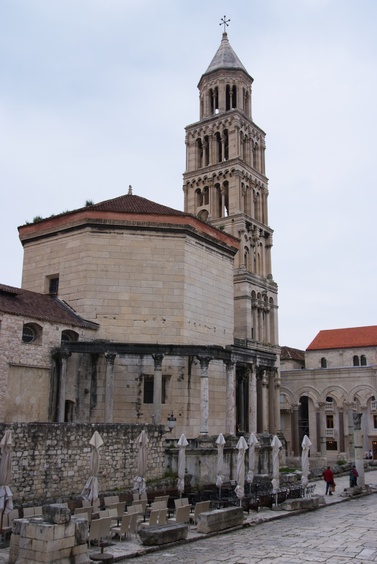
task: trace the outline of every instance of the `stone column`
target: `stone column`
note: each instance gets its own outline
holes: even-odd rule
[[[321,448],[320,445],[320,415],[319,408],[317,407],[315,407],[315,415],[316,435],[316,447],[317,453],[321,454],[320,453]]]
[[[320,452],[321,456],[325,457],[327,456],[326,441],[326,428],[325,424],[326,420],[325,411],[325,402],[320,402],[318,403],[319,409],[319,416],[320,438]]]
[[[197,356],[200,363],[201,375],[200,384],[201,382],[200,393],[200,435],[208,435],[209,408],[209,393],[208,370],[209,363],[212,359],[212,357],[206,356]]]
[[[348,449],[348,455],[350,460],[354,460],[355,458],[354,434],[354,428],[353,407],[353,403],[344,403],[347,407],[348,432],[348,438],[349,442]]]
[[[262,381],[262,433],[268,433],[269,431],[268,424],[269,420],[268,405],[268,380],[266,370],[263,370]]]
[[[299,435],[298,428],[298,414],[299,404],[292,404],[292,414],[291,418],[292,424],[292,447],[293,455],[297,457],[298,456],[300,455]]]
[[[255,365],[249,365],[249,431],[252,432],[257,433],[257,383],[256,370]]]
[[[154,371],[153,394],[153,422],[157,425],[161,424],[162,393],[162,361],[165,355],[161,354],[156,354],[152,356],[154,360]]]
[[[105,353],[106,365],[105,388],[105,423],[113,423],[113,415],[114,393],[114,364],[116,353],[107,352]]]
[[[355,445],[354,443],[355,451],[355,463],[356,469],[359,475],[357,480],[358,486],[364,487],[365,485],[364,465],[363,460],[363,454],[362,427],[362,413],[353,413],[354,431],[354,435]]]
[[[230,361],[225,363],[226,367],[226,422],[225,429],[226,433],[231,435],[235,435],[236,420],[235,413],[235,389],[236,367],[236,362]]]
[[[339,410],[339,451],[341,452],[345,452],[345,448],[344,431],[344,417],[343,410],[341,407]]]
[[[60,356],[61,360],[61,367],[59,385],[59,393],[58,416],[58,422],[65,422],[65,409],[66,391],[67,369],[67,361],[71,354],[67,351],[63,351]]]
[[[277,434],[281,431],[281,426],[280,403],[280,393],[281,381],[279,369],[275,368],[274,371],[274,408],[275,418],[274,416],[275,424],[274,433]]]

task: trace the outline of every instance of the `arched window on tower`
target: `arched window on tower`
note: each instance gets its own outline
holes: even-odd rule
[[[362,366],[366,366],[367,364],[367,360],[365,355],[361,355],[360,360],[361,367]]]
[[[327,359],[324,357],[322,357],[320,362],[321,368],[327,368]]]
[[[249,258],[249,248],[245,246],[244,249],[244,266],[246,270],[248,270],[250,269]]]
[[[216,183],[214,187],[214,191],[213,193],[214,197],[214,201],[212,201],[212,209],[214,217],[214,219],[221,217],[222,217],[222,213],[221,200],[222,199],[221,192],[221,188],[219,183]]]
[[[218,163],[221,162],[222,162],[222,145],[221,136],[219,132],[216,132],[215,136],[216,150],[216,158]]]
[[[227,129],[223,131],[224,149],[224,159],[226,162],[229,158],[229,140],[228,131]]]
[[[232,109],[237,108],[237,88],[234,84],[232,91]]]
[[[195,202],[196,208],[201,207],[203,204],[203,198],[202,193],[199,187],[195,192]]]
[[[204,165],[202,165],[203,161],[203,148],[202,141],[200,138],[196,140],[196,168],[200,168]]]
[[[253,146],[253,165],[252,165],[258,172],[259,170],[259,148],[257,143],[254,143]]]
[[[229,186],[228,182],[224,182],[223,187],[223,215],[225,216],[229,216]]]
[[[353,366],[358,366],[360,365],[359,358],[357,355],[354,355],[353,358]]]
[[[210,102],[211,114],[216,114],[219,112],[218,93],[218,87],[213,88],[215,89],[210,89],[209,92]]]
[[[237,93],[236,86],[234,85],[227,85],[226,88],[226,111],[228,111],[237,107]]]
[[[226,88],[226,111],[229,111],[231,108],[231,91],[232,87],[229,85],[227,85]]]
[[[208,166],[210,163],[210,154],[209,147],[210,145],[208,136],[205,136],[204,139],[204,166]]]
[[[203,190],[203,204],[201,205],[209,205],[209,189],[207,185]]]

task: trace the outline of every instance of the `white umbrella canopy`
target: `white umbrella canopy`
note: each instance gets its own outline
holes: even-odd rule
[[[309,474],[309,451],[312,443],[308,436],[304,435],[301,446],[302,446],[301,462],[302,468],[302,473],[301,482],[303,487],[307,486],[309,482],[308,478]]]
[[[83,499],[89,501],[94,505],[98,498],[98,476],[100,457],[99,450],[104,443],[98,431],[95,431],[92,436],[89,442],[91,446],[90,477],[87,481],[81,494]]]
[[[256,454],[255,450],[259,443],[254,433],[251,433],[248,440],[249,452],[249,469],[247,475],[247,481],[250,485],[253,482],[254,476],[256,458]]]
[[[188,444],[189,444],[184,434],[183,433],[178,441],[177,445],[179,449],[178,458],[178,479],[177,488],[180,493],[181,498],[184,491],[185,465],[185,450]]]
[[[217,455],[217,472],[216,485],[219,489],[220,497],[221,495],[221,489],[224,479],[223,470],[224,460],[223,456],[224,446],[226,441],[222,433],[220,433],[216,440],[217,450],[218,450]]]
[[[0,465],[0,500],[1,520],[0,527],[2,530],[3,519],[3,515],[10,512],[13,508],[13,500],[12,493],[9,486],[12,479],[12,454],[13,446],[12,433],[10,430],[6,430],[4,435],[0,443],[1,454]]]
[[[272,452],[272,461],[273,477],[272,481],[273,491],[279,490],[280,484],[280,472],[279,455],[279,451],[281,447],[282,449],[282,444],[278,437],[275,434],[271,442]]]
[[[236,477],[237,485],[235,489],[235,493],[240,500],[240,506],[245,493],[244,489],[245,479],[245,454],[248,447],[245,437],[241,436],[236,446],[238,450],[237,461],[236,473]]]
[[[142,430],[135,442],[138,450],[137,461],[137,476],[134,481],[133,491],[143,493],[146,491],[146,482],[145,477],[147,470],[147,451],[148,447],[149,439],[145,430]]]

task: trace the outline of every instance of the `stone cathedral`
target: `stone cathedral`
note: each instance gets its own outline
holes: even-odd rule
[[[265,132],[252,121],[252,78],[233,50],[224,31],[218,51],[199,81],[199,121],[186,127],[186,170],[183,175],[184,211],[175,210],[137,195],[130,187],[126,195],[20,226],[19,234],[24,250],[22,289],[0,286],[1,343],[3,352],[0,365],[0,402],[5,422],[24,421],[97,423],[166,423],[169,416],[176,422],[171,438],[185,434],[189,438],[246,433],[277,433],[280,429],[280,393],[277,286],[273,278],[271,264],[272,230],[268,224],[268,180],[265,173]]]

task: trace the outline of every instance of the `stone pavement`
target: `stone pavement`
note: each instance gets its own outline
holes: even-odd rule
[[[344,490],[349,484],[348,476],[334,477],[337,485],[334,496],[323,496],[327,504],[319,510],[307,512],[291,512],[265,509],[245,515],[244,527],[215,535],[205,535],[197,533],[195,527],[190,529],[187,541],[167,548],[143,547],[137,539],[116,543],[105,550],[114,554],[113,562],[145,563],[152,564],[163,561],[165,563],[188,562],[192,564],[209,564],[217,562],[244,564],[270,563],[277,564],[293,564],[307,562],[333,564],[347,564],[353,560],[365,562],[377,562],[377,507],[375,495],[360,496],[351,499],[343,494]],[[377,470],[366,473],[364,482],[371,486],[373,492],[377,492]],[[322,481],[317,481],[315,495],[324,495],[326,484]],[[8,562],[8,549],[1,549],[0,554],[0,564]],[[97,548],[91,548],[90,553],[98,552]]]

